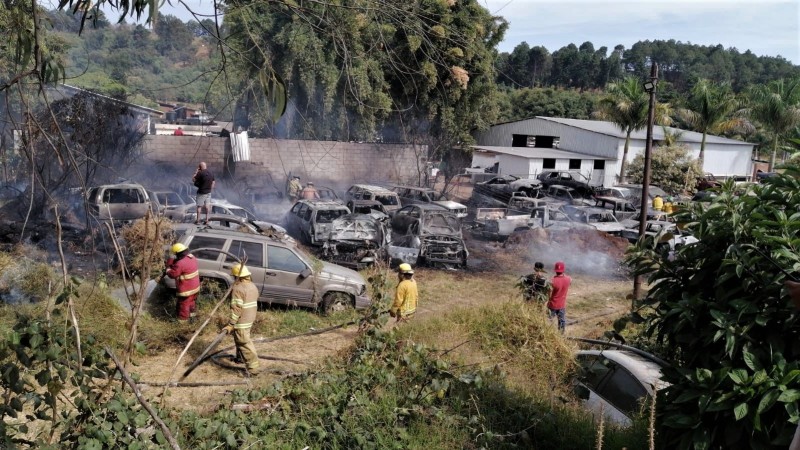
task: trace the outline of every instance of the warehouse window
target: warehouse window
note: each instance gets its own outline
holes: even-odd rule
[[[594,170],[604,170],[605,168],[605,160],[594,160]]]
[[[570,159],[569,162],[569,169],[572,170],[580,170],[581,168],[581,160],[579,159]]]
[[[543,169],[555,169],[556,164],[556,160],[553,158],[546,158],[544,159],[543,160]]]
[[[544,136],[538,135],[534,137],[533,147],[542,148],[556,148],[558,147],[557,143],[559,139],[558,137],[550,136]]]
[[[534,145],[531,140],[535,140],[535,137],[526,135],[514,134],[512,136],[512,147],[533,147]]]

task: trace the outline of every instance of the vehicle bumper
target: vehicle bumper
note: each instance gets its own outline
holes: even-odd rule
[[[367,296],[356,296],[355,301],[355,305],[356,309],[363,309],[368,308],[371,304],[372,303],[371,299]]]

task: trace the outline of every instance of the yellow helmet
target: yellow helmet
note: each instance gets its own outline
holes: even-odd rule
[[[240,264],[237,264],[232,267],[231,272],[233,276],[241,278],[246,277],[251,275],[250,271],[247,268],[247,267]]]
[[[187,250],[187,248],[184,244],[180,243],[175,243],[171,248],[172,253],[177,254],[186,250]]]
[[[414,272],[410,264],[406,263],[401,263],[398,267],[399,272],[405,274],[413,274]]]

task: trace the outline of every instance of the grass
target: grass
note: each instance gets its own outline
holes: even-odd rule
[[[342,399],[366,395],[363,414],[356,414],[341,423],[353,432],[389,440],[401,433],[405,448],[478,448],[487,444],[492,448],[596,448],[596,424],[574,399],[569,382],[573,370],[572,345],[558,334],[539,306],[522,303],[520,294],[514,286],[518,276],[506,273],[471,273],[417,269],[420,295],[418,314],[412,321],[395,328],[398,349],[407,343],[422,344],[431,349],[430,359],[446,361],[455,376],[481,369],[486,379],[464,396],[454,395],[438,407],[425,407],[407,417],[396,412],[411,387],[400,384],[392,388],[372,381],[374,364],[387,364],[376,374],[405,370],[401,361],[373,359],[354,366],[351,354],[333,356],[328,367],[302,386],[306,396],[299,410],[310,411],[326,402],[322,389],[328,372],[345,386],[352,375],[362,375],[364,386],[372,386],[370,391],[338,392]],[[95,335],[98,341],[121,347],[131,317],[110,297],[110,287],[101,279],[81,284],[75,300],[83,333]],[[198,325],[172,322],[174,299],[167,290],[157,290],[139,324],[140,337],[151,354],[184,346]],[[358,317],[362,313],[350,310],[324,317],[306,309],[273,307],[260,309],[253,331],[254,336],[267,337],[299,333],[342,323]],[[576,278],[570,298],[568,318],[626,306],[625,286],[586,278]],[[646,421],[639,419],[628,431],[607,427],[603,434],[603,448],[646,448]],[[365,277],[376,279],[370,287],[371,296],[384,306],[390,303],[397,276],[383,267],[364,272]],[[0,329],[13,324],[17,313],[43,315],[44,302],[18,307],[0,307]],[[207,317],[223,291],[217,286],[205,287],[197,305],[200,319]],[[210,336],[227,323],[228,305],[223,305],[194,347],[205,346]],[[282,429],[301,425],[303,416],[284,411]],[[20,257],[0,253],[0,269],[19,263]],[[261,436],[285,436],[272,427]],[[597,321],[585,321],[586,330],[596,325]],[[290,438],[282,447],[297,447]],[[264,427],[274,419],[262,416]],[[35,292],[43,285],[25,286]],[[42,280],[59,279],[40,275]],[[383,357],[398,358],[393,352]],[[569,331],[584,332],[576,326]]]

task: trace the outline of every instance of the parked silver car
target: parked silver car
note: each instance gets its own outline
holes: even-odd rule
[[[348,307],[365,308],[372,302],[367,295],[366,282],[358,272],[328,262],[313,262],[312,258],[294,244],[261,235],[224,230],[215,230],[205,227],[187,230],[178,240],[188,247],[197,260],[200,278],[215,280],[228,286],[234,281],[230,273],[231,267],[237,262],[233,255],[241,259],[247,257],[246,264],[260,293],[259,302],[316,308],[326,312]]]
[[[88,213],[97,219],[102,220],[127,221],[134,220],[144,217],[153,207],[145,188],[141,185],[134,183],[103,185],[90,188],[87,193],[88,207]]]

